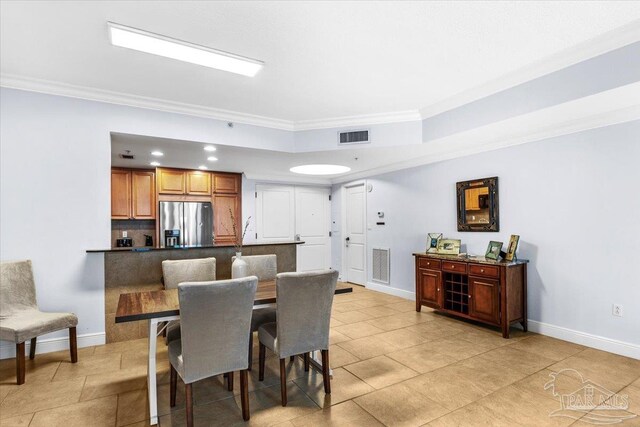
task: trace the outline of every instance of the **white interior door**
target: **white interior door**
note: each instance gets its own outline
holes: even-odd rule
[[[346,201],[345,206],[346,222],[345,232],[346,266],[347,270],[346,279],[349,282],[365,286],[366,280],[365,259],[366,237],[365,200],[365,183],[346,188]]]
[[[329,188],[295,187],[295,220],[296,238],[305,242],[297,246],[297,271],[299,272],[331,268],[331,264],[330,219],[330,192]]]
[[[292,241],[295,237],[295,214],[294,199],[295,195],[293,186],[265,185],[256,185],[256,226],[257,240],[261,242],[286,241]]]

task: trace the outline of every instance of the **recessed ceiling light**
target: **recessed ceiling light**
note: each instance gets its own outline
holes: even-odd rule
[[[352,169],[346,166],[325,164],[311,164],[309,165],[303,165],[290,168],[290,171],[295,173],[311,175],[330,175],[343,173],[347,172]]]
[[[160,157],[164,155],[163,152],[159,151],[153,151],[150,153],[154,156]]]
[[[209,161],[216,161],[219,159],[213,156],[210,156],[206,159]]]
[[[108,26],[111,38],[111,43],[114,45],[186,62],[252,77],[263,67],[264,63],[260,61],[214,49],[186,42],[114,23],[108,21]]]
[[[198,168],[202,170],[207,170],[208,168],[208,167],[204,165],[200,165]]]
[[[162,165],[160,163],[156,161],[153,161],[149,164],[152,166],[158,166]]]
[[[208,145],[204,147],[204,150],[209,152],[213,152],[217,150],[216,147],[209,145]]]

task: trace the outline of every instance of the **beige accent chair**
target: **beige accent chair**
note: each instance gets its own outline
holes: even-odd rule
[[[248,393],[248,356],[246,350],[248,344],[254,300],[258,281],[257,276],[243,278],[212,282],[181,283],[178,287],[181,321],[181,338],[170,342],[168,349],[169,360],[171,365],[170,376],[170,406],[175,407],[177,376],[181,377],[185,385],[187,426],[193,426],[193,403],[192,384],[197,381],[228,372],[231,384],[234,371],[240,371],[242,417],[246,421],[250,419]]]
[[[179,260],[162,260],[163,281],[165,289],[177,289],[179,284],[185,282],[207,282],[216,280],[216,257]],[[180,338],[180,321],[170,321],[166,328],[166,341],[167,343]]]
[[[277,305],[277,322],[265,324],[260,327],[258,332],[259,344],[259,381],[264,380],[264,372],[266,348],[274,352],[280,359],[280,377],[282,406],[287,406],[286,374],[285,357],[304,354],[305,367],[308,371],[310,352],[320,350],[322,355],[322,369],[325,394],[331,394],[329,371],[329,338],[331,309],[337,283],[338,271],[332,270],[313,271],[314,272],[294,273],[281,273],[277,275],[276,283]]]
[[[245,256],[241,258],[247,263],[247,272],[248,276],[254,276],[258,277],[259,281],[267,281],[276,279],[277,271],[277,256],[274,254],[270,255],[265,255]],[[253,342],[253,332],[257,332],[260,326],[267,323],[271,323],[276,321],[276,311],[275,307],[261,307],[254,309],[251,324],[251,331],[249,345],[249,370],[250,372],[253,360],[252,356]],[[236,257],[234,255],[231,262],[235,261]]]
[[[2,262],[0,269],[0,340],[16,342],[16,369],[18,386],[25,383],[25,341],[31,340],[29,359],[35,359],[37,336],[64,329],[69,329],[71,363],[77,363],[77,347],[76,328],[78,321],[77,316],[72,313],[57,313],[43,312],[38,309],[36,298],[36,293],[31,260],[11,262]]]

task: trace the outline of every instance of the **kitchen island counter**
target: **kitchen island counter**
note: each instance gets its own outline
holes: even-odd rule
[[[151,251],[188,250],[208,249],[215,248],[234,248],[234,243],[221,243],[216,245],[202,246],[176,247],[120,247],[105,249],[90,249],[85,251],[88,253],[96,253],[119,252],[147,252]],[[304,241],[282,241],[280,242],[256,243],[243,244],[243,248],[248,247],[270,245],[268,246],[285,245],[291,245],[304,244]]]

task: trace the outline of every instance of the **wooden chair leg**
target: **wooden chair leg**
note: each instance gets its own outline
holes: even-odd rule
[[[229,372],[228,374],[227,381],[228,387],[228,391],[233,391],[234,383],[234,372]]]
[[[329,360],[329,349],[325,350],[321,350],[322,358],[322,369],[324,389],[326,394],[331,394],[330,380],[330,376],[329,371],[330,371]]]
[[[282,405],[283,407],[287,405],[287,400],[286,377],[286,359],[281,357],[280,362],[280,379],[281,393],[281,397]]]
[[[186,409],[187,427],[193,427],[193,401],[192,388],[192,384],[185,384]]]
[[[25,383],[25,342],[16,344],[16,367],[17,385],[21,385]]]
[[[250,417],[249,403],[248,386],[248,370],[240,370],[240,379],[241,401],[242,415],[244,421],[249,421]]]
[[[177,372],[173,366],[172,364],[170,367],[170,407],[175,407],[176,403],[176,398],[177,378]]]
[[[78,359],[77,352],[77,340],[76,327],[72,327],[70,328],[69,328],[70,350],[71,363],[77,363]]]
[[[36,347],[37,337],[31,338],[30,347],[29,357],[32,361],[35,357],[36,351]]]
[[[264,379],[265,364],[266,352],[266,346],[264,346],[260,341],[259,346],[259,381],[263,381]]]
[[[248,360],[248,369],[246,370],[251,371],[252,369],[252,359],[253,339],[253,332],[250,333],[249,341]]]
[[[311,353],[308,352],[304,353],[304,368],[305,372],[308,372],[310,368],[310,354]]]
[[[290,356],[290,362],[294,362],[295,358],[295,355],[291,355],[293,356]]]

